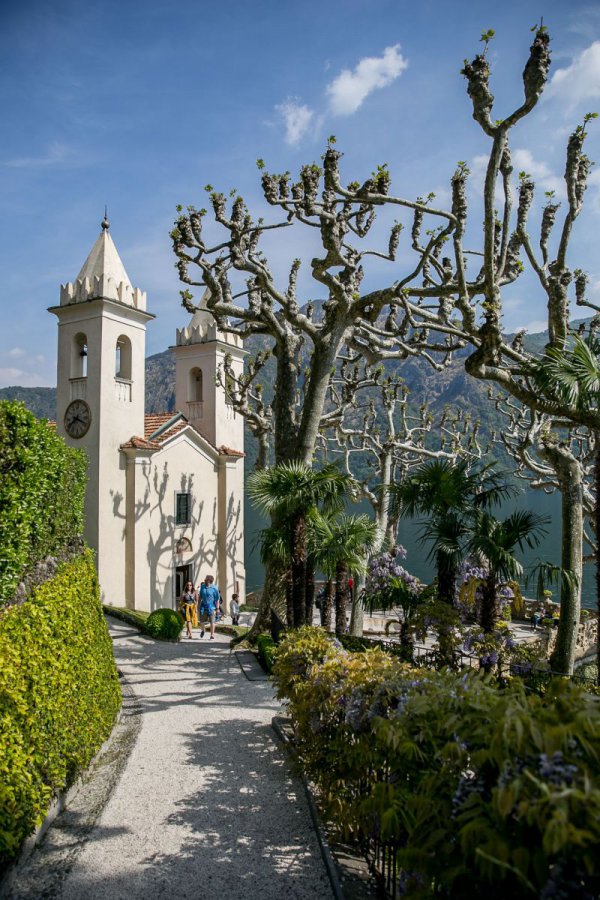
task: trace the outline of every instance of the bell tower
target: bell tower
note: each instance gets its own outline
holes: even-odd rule
[[[60,304],[49,309],[58,319],[57,408],[57,431],[71,447],[84,448],[88,457],[85,537],[90,546],[96,550],[99,581],[107,602],[119,605],[125,601],[125,555],[126,495],[125,460],[118,448],[134,434],[144,434],[145,348],[145,324],[154,317],[146,311],[146,294],[132,285],[109,232],[110,225],[105,214],[100,233],[75,281],[61,286]]]
[[[244,511],[243,507],[244,487],[244,463],[239,457],[244,455],[244,419],[233,407],[227,397],[225,389],[217,383],[218,371],[229,356],[234,379],[242,375],[245,352],[240,336],[219,330],[206,304],[207,291],[187,327],[176,331],[176,345],[172,348],[175,358],[176,374],[176,408],[187,417],[191,425],[219,451],[216,536],[217,550],[217,583],[228,604],[234,591],[244,593]]]
[[[172,347],[175,357],[176,370],[175,383],[175,405],[208,441],[218,448],[223,446],[242,452],[244,442],[244,421],[242,416],[234,410],[223,387],[217,385],[217,373],[224,363],[226,356],[230,357],[233,375],[237,378],[243,373],[243,359],[246,354],[241,338],[237,335],[220,331],[206,304],[207,291],[187,327],[176,331],[176,346]]]

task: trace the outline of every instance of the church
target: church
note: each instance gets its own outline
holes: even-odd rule
[[[155,317],[147,310],[146,293],[132,285],[109,232],[109,222],[105,216],[101,232],[76,279],[60,288],[60,304],[48,310],[58,317],[57,431],[70,446],[84,448],[88,457],[85,539],[95,551],[103,603],[147,611],[162,607],[175,607],[187,580],[197,585],[207,574],[213,574],[227,607],[234,591],[245,597],[243,492],[244,480],[244,424],[215,378],[227,354],[237,375],[243,371],[244,351],[240,337],[219,331],[209,311],[201,305],[187,326],[177,330],[173,351],[176,368],[175,413],[145,414],[145,327]]]

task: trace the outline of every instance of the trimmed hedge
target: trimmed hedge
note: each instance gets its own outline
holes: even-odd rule
[[[12,600],[20,580],[38,562],[47,556],[57,556],[77,542],[83,530],[83,509],[86,481],[87,462],[85,452],[68,447],[44,420],[39,421],[20,402],[0,400],[0,605]]]
[[[259,658],[263,665],[267,673],[271,674],[276,656],[277,646],[270,634],[258,634],[256,641]]]
[[[91,551],[87,550],[77,560],[61,564],[54,578],[35,588],[27,603],[0,611],[0,869],[17,855],[23,841],[43,819],[54,796],[73,781],[77,773],[85,768],[110,733],[121,702],[121,693],[110,641],[100,602],[98,583]]]
[[[143,627],[146,633],[155,638],[165,640],[178,640],[184,625],[184,620],[180,613],[170,608],[159,608],[150,613]]]
[[[387,845],[399,878],[400,893],[408,897],[484,897],[489,900],[523,897],[589,898],[600,896],[600,700],[568,680],[555,679],[542,697],[528,692],[518,678],[502,689],[480,673],[458,674],[417,669],[378,649],[349,654],[317,628],[304,627],[287,633],[278,649],[274,672],[279,697],[287,700],[294,724],[295,746],[305,772],[316,786],[325,817],[347,838]]]
[[[145,632],[145,626],[149,613],[144,611],[132,610],[128,608],[113,607],[104,603],[103,608],[105,613],[112,616],[117,619],[125,622],[139,629],[141,632]]]

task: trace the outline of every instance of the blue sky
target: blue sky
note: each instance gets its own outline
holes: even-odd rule
[[[490,49],[498,119],[521,100],[521,72],[531,39],[530,30],[542,12],[552,37],[553,79],[543,102],[512,138],[516,164],[530,172],[544,190],[560,191],[567,135],[587,111],[600,109],[600,8],[597,4],[506,0],[503,4],[462,0],[393,0],[262,0],[176,4],[167,0],[87,0],[22,0],[0,10],[0,101],[3,138],[0,147],[0,296],[2,319],[0,338],[0,385],[54,385],[56,321],[45,309],[59,302],[59,284],[74,279],[98,234],[104,207],[108,203],[111,232],[133,284],[148,292],[149,309],[158,315],[148,330],[148,354],[165,349],[187,317],[179,304],[178,283],[168,236],[177,203],[203,205],[207,182],[226,192],[234,186],[260,215],[263,206],[255,160],[262,156],[271,170],[297,172],[302,163],[320,159],[328,135],[336,134],[347,181],[364,178],[378,163],[389,163],[395,193],[409,197],[435,190],[440,206],[448,199],[448,181],[459,158],[472,168],[471,231],[474,246],[481,217],[479,184],[487,143],[473,120],[460,69],[464,58],[478,52],[481,31],[493,27],[497,33]],[[589,271],[592,291],[600,304],[600,171],[594,171],[573,244],[572,263]],[[524,279],[507,294],[505,327],[542,327],[544,301],[532,280]],[[313,253],[312,236],[287,233],[285,244],[270,247],[274,271],[284,278],[291,258]],[[366,276],[369,287],[395,278],[389,267],[375,266]],[[591,127],[587,153],[600,162],[600,120]],[[310,282],[302,280],[305,300],[310,298]]]

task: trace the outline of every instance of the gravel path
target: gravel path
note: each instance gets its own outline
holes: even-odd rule
[[[280,710],[269,681],[248,681],[229,649],[229,638],[183,640],[178,644],[149,641],[125,623],[110,621],[117,663],[135,693],[141,726],[122,775],[82,849],[58,888],[44,895],[62,900],[147,900],[195,898],[275,898],[317,900],[331,898],[332,893],[312,825],[305,798],[271,729],[271,717]],[[36,855],[43,865],[44,845],[51,847],[54,825]]]

